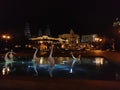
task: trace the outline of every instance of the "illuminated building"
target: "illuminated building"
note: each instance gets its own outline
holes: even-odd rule
[[[81,42],[85,42],[86,43],[90,42],[94,42],[95,40],[98,36],[97,34],[93,34],[91,35],[82,35],[81,38]]]
[[[38,32],[40,32],[38,37],[29,38],[29,40],[36,41],[39,46],[39,49],[42,50],[48,50],[49,48],[48,47],[51,43],[56,44],[56,47],[58,44],[59,48],[63,49],[67,49],[65,50],[70,49],[76,50],[74,49],[78,48],[79,43],[80,39],[79,41],[79,35],[73,33],[75,32],[71,29],[69,34],[63,34],[59,35],[59,38],[50,37],[50,31],[48,27],[47,30],[45,33],[45,35],[41,35],[41,31]]]
[[[96,34],[93,34],[89,35],[82,35],[81,38],[81,45],[82,49],[83,47],[87,49],[94,49],[92,48],[96,49],[100,49],[103,39],[101,38]]]
[[[80,46],[81,48],[90,49],[94,48],[94,45],[93,47],[92,42],[94,42],[96,37],[97,39],[98,35],[97,34],[93,34],[91,35],[82,35],[81,38],[81,42]]]
[[[73,30],[71,29],[69,34],[63,34],[59,35],[58,34],[59,38],[66,40],[65,44],[64,42],[63,44],[64,44],[66,49],[74,49],[72,50],[76,49],[79,43],[80,39],[79,35],[75,34]]]
[[[36,44],[40,46],[38,47],[41,51],[45,51],[49,49],[50,44],[57,44],[55,45],[60,44],[60,45],[64,42],[65,42],[67,41],[60,38],[56,38],[50,37],[46,35],[42,35],[44,36],[34,37],[36,38],[31,38],[28,40],[36,41],[38,43]]]

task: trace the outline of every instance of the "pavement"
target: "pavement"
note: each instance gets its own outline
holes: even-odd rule
[[[120,90],[120,82],[118,81],[110,81],[94,80],[86,80],[78,79],[62,78],[46,78],[30,77],[15,77],[13,78],[9,78],[1,79],[0,82],[0,89],[3,90],[90,90],[88,89],[93,90]]]

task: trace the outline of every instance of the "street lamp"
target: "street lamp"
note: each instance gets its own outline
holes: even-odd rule
[[[5,47],[5,52],[8,48],[7,47],[7,43],[8,41],[11,37],[8,35],[3,35],[2,38],[5,39],[6,46]]]

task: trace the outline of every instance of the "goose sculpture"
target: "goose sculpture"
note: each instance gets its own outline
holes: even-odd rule
[[[71,66],[70,73],[73,73],[73,68],[75,63],[79,60],[80,60],[81,56],[80,54],[77,59],[76,57],[75,57],[72,52],[70,53],[73,59],[73,61]]]
[[[36,62],[40,60],[39,59],[37,56],[38,48],[34,47],[32,48],[35,49],[35,52],[34,52],[32,61],[34,70],[36,74],[35,73],[36,77],[38,75],[37,66]]]
[[[53,49],[54,45],[51,45],[49,57],[48,56],[48,61],[49,69],[48,67],[50,77],[53,77],[52,73],[53,69],[53,68],[55,64],[54,58],[52,57],[53,51]]]
[[[2,73],[4,76],[7,72],[7,75],[10,71],[10,67],[11,67],[12,69],[12,64],[14,60],[14,54],[15,54],[17,53],[13,52],[13,50],[8,51],[5,55],[4,60],[5,60],[5,64],[2,70]],[[10,66],[9,68],[9,64]]]

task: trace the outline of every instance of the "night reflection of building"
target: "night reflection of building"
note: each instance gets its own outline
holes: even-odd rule
[[[71,29],[69,34],[63,34],[59,35],[59,38],[61,38],[67,41],[68,42],[66,42],[62,44],[64,48],[69,49],[76,49],[79,43],[80,39],[79,35],[75,34],[73,30]]]
[[[90,58],[86,57],[82,57],[81,62],[83,64],[89,64],[98,66],[109,63],[105,60],[103,59],[105,58],[99,57],[94,57],[96,58],[92,57]]]

